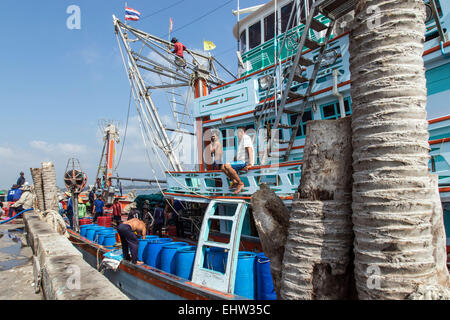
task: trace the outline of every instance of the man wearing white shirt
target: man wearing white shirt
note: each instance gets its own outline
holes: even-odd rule
[[[236,188],[234,194],[238,194],[244,188],[244,184],[239,177],[237,172],[241,170],[246,170],[246,168],[254,165],[254,155],[253,144],[250,137],[245,133],[245,128],[240,127],[242,128],[238,128],[237,132],[239,143],[236,157],[236,161],[231,162],[224,165],[222,171],[233,181],[231,188]]]

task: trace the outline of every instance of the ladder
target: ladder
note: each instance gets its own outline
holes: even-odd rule
[[[316,78],[323,61],[326,51],[336,20],[352,10],[358,0],[317,0],[311,7],[297,49],[296,55],[290,58],[292,63],[288,66],[284,75],[284,79],[286,83],[282,92],[280,104],[276,112],[276,117],[272,128],[273,130],[284,129],[292,129],[291,135],[289,140],[279,140],[278,144],[289,144],[283,156],[283,161],[287,161],[291,151],[302,119],[307,106],[314,86],[316,82]],[[294,114],[298,114],[295,124],[291,125],[282,123],[283,113]],[[302,94],[291,89],[293,81],[302,84],[307,83],[306,92]],[[311,30],[318,32],[327,31],[323,42],[319,42],[310,37]],[[294,100],[301,100],[300,109],[295,111],[286,108],[286,104]],[[319,49],[318,58],[314,61],[305,57],[304,52]],[[315,18],[320,12],[331,21],[327,24],[323,23]],[[306,77],[304,73],[310,65],[314,67],[310,77]],[[270,153],[271,146],[269,141],[268,146],[269,157],[273,157]],[[274,98],[277,99],[277,91]]]
[[[162,81],[163,85],[167,85],[169,89],[164,90],[167,97],[171,97],[168,102],[172,113],[175,124],[175,128],[164,127],[166,130],[170,131],[184,134],[195,135],[193,132],[194,127],[194,123],[193,118],[188,108],[188,98],[183,102],[183,95],[176,91],[172,83],[169,83]]]
[[[241,200],[215,199],[210,202],[204,215],[203,221],[200,232],[196,254],[193,267],[192,282],[204,286],[229,294],[233,294],[235,285],[235,279],[237,266],[241,232],[244,218],[248,205],[245,201]],[[204,266],[206,247],[216,247],[228,250],[228,256],[224,273],[202,267]],[[232,223],[229,243],[223,243],[208,240],[212,220],[221,221],[228,221]],[[223,204],[237,206],[233,215],[218,215],[218,206]]]

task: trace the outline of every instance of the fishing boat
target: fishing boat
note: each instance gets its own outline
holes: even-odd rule
[[[238,20],[232,31],[238,42],[237,60],[239,65],[239,72],[232,81],[225,82],[220,77],[215,65],[223,67],[217,59],[208,54],[186,49],[186,59],[180,63],[171,51],[171,43],[146,32],[132,27],[113,17],[116,36],[137,108],[145,150],[153,153],[150,164],[155,175],[152,179],[159,187],[164,179],[165,185],[160,191],[166,199],[181,201],[187,207],[194,204],[199,210],[184,210],[181,217],[192,222],[201,221],[194,240],[169,236],[174,241],[196,246],[195,258],[192,262],[192,277],[186,279],[149,265],[135,265],[123,260],[116,271],[106,270],[105,275],[129,296],[138,299],[256,299],[256,295],[242,296],[234,290],[243,282],[238,275],[240,250],[246,252],[262,252],[252,217],[250,199],[262,183],[267,184],[289,208],[300,181],[307,122],[311,120],[341,118],[352,114],[349,63],[349,26],[353,18],[354,0],[272,0],[263,5],[237,10]],[[447,30],[450,23],[450,2],[441,0],[425,0],[427,12],[423,59],[425,64],[428,94],[427,110],[430,136],[430,171],[439,176],[439,189],[443,206],[446,234],[450,235],[450,117],[446,103],[450,96],[450,43]],[[254,166],[239,174],[245,185],[240,193],[234,194],[229,180],[221,170],[213,170],[211,158],[208,154],[212,130],[218,132],[223,146],[225,163],[231,161],[236,153],[238,143],[236,133],[237,127],[245,127],[254,144]],[[97,265],[110,250],[72,231],[70,236],[91,265]],[[152,96],[162,91],[166,97],[174,119],[172,129],[163,124]],[[223,270],[215,270],[207,265],[208,255],[215,247],[227,252]],[[162,170],[166,179],[155,178]],[[145,77],[149,72],[155,77]],[[185,88],[187,95],[179,91]],[[447,252],[450,243],[447,237]]]

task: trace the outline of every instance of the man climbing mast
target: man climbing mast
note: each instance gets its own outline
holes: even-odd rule
[[[186,48],[182,43],[178,41],[178,39],[174,37],[171,41],[174,45],[174,50],[171,52],[174,53],[176,55],[175,60],[175,64],[180,67],[183,68],[186,66],[186,62],[184,58],[184,54],[183,53]]]

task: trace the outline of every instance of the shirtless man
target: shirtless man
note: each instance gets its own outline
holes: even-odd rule
[[[137,261],[138,257],[138,252],[139,242],[137,237],[135,233],[135,230],[138,234],[142,234],[144,240],[146,236],[146,226],[144,222],[138,219],[134,218],[119,225],[117,229],[121,239],[122,245],[123,256],[125,260],[130,261],[129,249],[131,252],[131,263],[140,265],[144,263],[141,261]]]

